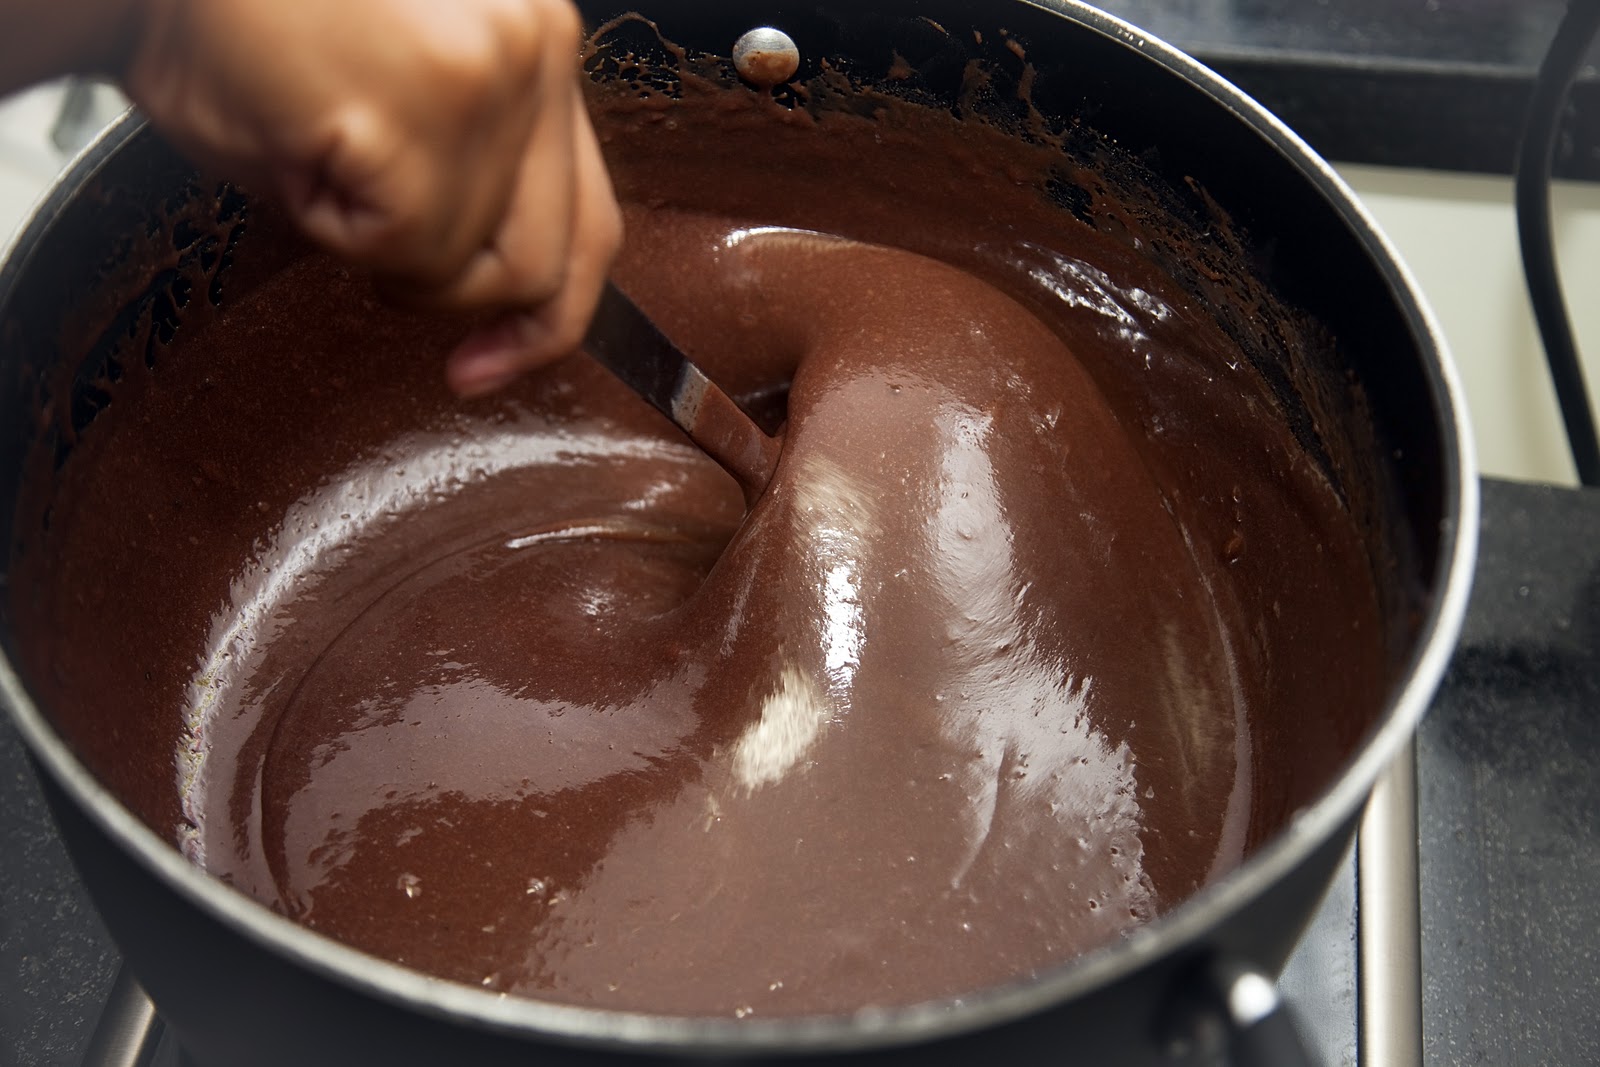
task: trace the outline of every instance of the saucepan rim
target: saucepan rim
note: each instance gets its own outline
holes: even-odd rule
[[[1221,77],[1180,51],[1079,0],[1019,0],[1122,43],[1207,94],[1265,139],[1311,183],[1369,253],[1415,338],[1440,424],[1444,506],[1438,556],[1443,578],[1421,624],[1418,643],[1376,729],[1330,788],[1238,868],[1126,939],[1037,975],[950,999],[905,1007],[864,1009],[856,1014],[775,1019],[673,1016],[571,1006],[490,992],[427,975],[352,948],[298,925],[203,872],[119,802],[78,759],[29,696],[9,658],[0,655],[0,695],[39,763],[100,829],[189,904],[264,948],[348,987],[410,1010],[511,1035],[588,1047],[695,1054],[858,1050],[950,1036],[1019,1019],[1104,987],[1205,936],[1291,872],[1348,823],[1379,775],[1404,748],[1431,700],[1456,643],[1465,613],[1477,546],[1478,498],[1477,470],[1462,388],[1441,333],[1401,260],[1339,176],[1282,122]],[[0,307],[59,212],[145,125],[131,110],[103,132],[48,190],[0,260]]]

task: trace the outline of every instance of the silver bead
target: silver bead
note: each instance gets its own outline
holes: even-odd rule
[[[798,70],[800,59],[799,50],[792,38],[778,29],[770,27],[758,27],[742,35],[734,44],[732,57],[739,75],[748,82],[762,88],[770,88],[790,80]]]

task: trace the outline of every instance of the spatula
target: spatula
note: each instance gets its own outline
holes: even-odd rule
[[[764,433],[738,405],[700,370],[623,292],[607,281],[583,349],[684,431],[690,439],[736,478],[750,503],[760,496],[773,475],[780,451],[780,441]]]

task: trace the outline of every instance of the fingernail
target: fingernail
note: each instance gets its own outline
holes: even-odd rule
[[[516,314],[505,317],[491,325],[475,331],[459,344],[448,360],[447,377],[452,388],[463,397],[480,396],[505,386],[529,369],[530,357],[536,353],[542,330],[536,320],[525,314]]]
[[[516,362],[516,350],[476,334],[462,343],[449,358],[447,365],[447,380],[454,391],[465,397],[480,396],[500,388],[512,381],[520,374],[520,368]]]
[[[500,374],[464,379],[456,375],[451,375],[451,387],[462,399],[474,399],[493,393],[508,385],[520,377],[522,372],[514,369]]]

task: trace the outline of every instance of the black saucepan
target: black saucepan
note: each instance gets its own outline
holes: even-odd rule
[[[944,0],[917,5],[871,0],[817,7],[762,4],[733,7],[672,0],[645,9],[671,39],[721,55],[743,31],[764,23],[790,30],[814,72],[822,59],[849,71],[887,70],[897,52],[957,84],[965,60],[996,54],[1002,26],[1033,64],[1032,103],[1048,119],[1084,121],[1173,188],[1202,188],[1212,208],[1253,241],[1251,262],[1269,287],[1324,324],[1330,341],[1314,372],[1330,382],[1359,382],[1366,410],[1316,430],[1363,456],[1364,498],[1374,502],[1372,557],[1382,578],[1394,669],[1385,704],[1317,797],[1237,870],[1119,944],[1032,979],[936,1005],[800,1020],[691,1019],[587,1010],[517,999],[430,978],[317,936],[209,878],[112,795],[63,737],[19,668],[17,616],[0,606],[0,689],[31,750],[71,853],[127,962],[186,1046],[205,1064],[587,1063],[616,1058],[878,1058],[914,1062],[1184,1062],[1206,1057],[1204,1018],[1240,974],[1276,974],[1314,910],[1379,774],[1408,742],[1444,668],[1464,611],[1476,535],[1476,484],[1460,394],[1437,332],[1403,268],[1333,171],[1260,106],[1190,59],[1092,8],[1066,0],[975,6]],[[101,375],[96,338],[80,336],[85,308],[112,309],[110,330],[166,329],[171,276],[186,255],[232,256],[226,237],[183,244],[162,221],[199,179],[160,139],[131,118],[110,129],[56,186],[11,248],[0,274],[0,523],[12,553],[19,537],[21,483],[44,446],[68,463],[75,431],[93,435]],[[1289,391],[1283,399],[1305,419],[1327,418]],[[931,28],[973,55],[925,46]],[[596,22],[621,12],[592,8]]]

